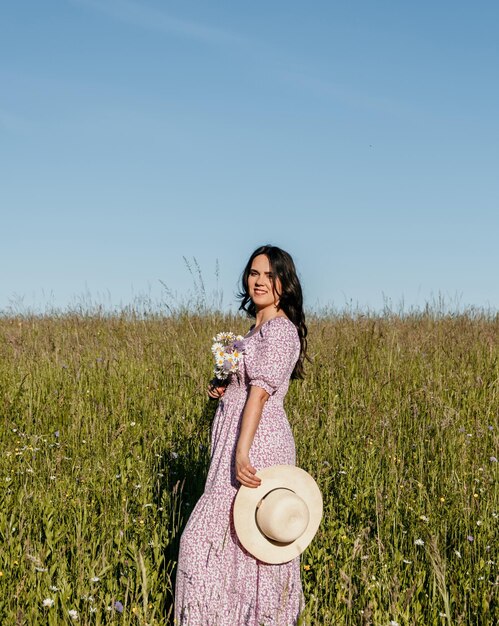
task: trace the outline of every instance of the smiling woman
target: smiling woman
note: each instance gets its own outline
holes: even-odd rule
[[[285,251],[273,246],[262,246],[252,254],[243,273],[240,308],[256,319],[255,323],[242,341],[242,361],[236,374],[232,374],[226,386],[216,384],[208,390],[211,397],[220,399],[212,427],[211,461],[204,493],[196,505],[181,537],[177,573],[175,607],[176,624],[203,626],[289,626],[297,624],[303,603],[299,556],[278,564],[266,562],[252,556],[241,544],[234,529],[233,512],[234,500],[240,485],[256,489],[262,482],[256,471],[276,465],[295,465],[295,443],[283,406],[290,379],[303,376],[307,329],[305,324],[301,288],[292,259]]]

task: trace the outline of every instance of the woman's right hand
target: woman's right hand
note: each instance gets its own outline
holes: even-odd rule
[[[224,395],[226,387],[224,385],[220,385],[220,381],[213,380],[215,381],[211,381],[208,387],[208,395],[213,399],[220,399]]]

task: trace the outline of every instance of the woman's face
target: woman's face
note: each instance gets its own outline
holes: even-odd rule
[[[260,310],[278,303],[281,286],[279,279],[272,279],[272,274],[268,257],[263,254],[257,256],[253,259],[248,278],[248,291],[251,299],[255,305],[256,309]]]

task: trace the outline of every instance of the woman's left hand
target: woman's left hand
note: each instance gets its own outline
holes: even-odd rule
[[[235,461],[236,475],[237,480],[243,485],[247,487],[254,488],[258,487],[261,483],[261,479],[255,475],[257,470],[251,465],[248,454],[246,453],[236,451],[236,457]]]
[[[213,399],[220,399],[225,394],[226,386],[216,379],[213,379],[210,383],[208,387],[208,395]]]

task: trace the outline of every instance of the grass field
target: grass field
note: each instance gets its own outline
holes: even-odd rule
[[[0,624],[169,624],[179,535],[203,487],[208,461],[210,422],[216,406],[204,393],[211,374],[210,338],[219,330],[247,331],[249,321],[235,316],[182,314],[166,317],[67,315],[47,317],[16,316],[0,318],[0,573]],[[302,576],[307,604],[302,623],[311,625],[356,624],[376,625],[499,624],[499,579],[498,570],[499,502],[497,481],[499,448],[499,316],[479,314],[435,315],[428,313],[405,316],[340,316],[309,320],[311,362],[305,381],[292,383],[285,403],[297,444],[298,464],[315,476],[324,494],[325,516],[318,535],[302,557]]]

